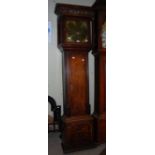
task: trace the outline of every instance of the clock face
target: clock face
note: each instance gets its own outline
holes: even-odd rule
[[[82,20],[78,20],[68,19],[70,20],[66,20],[65,25],[65,42],[70,43],[85,43],[85,44],[89,42],[89,23],[86,21]]]
[[[106,48],[106,21],[102,26],[102,31],[101,35],[102,39],[102,47],[105,48]]]

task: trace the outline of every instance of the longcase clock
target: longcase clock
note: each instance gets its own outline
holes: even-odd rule
[[[93,119],[90,114],[89,95],[89,88],[88,65],[88,53],[92,47],[92,28],[93,24],[94,13],[90,7],[86,7],[73,5],[57,4],[55,12],[58,16],[58,46],[62,53],[63,77],[63,86],[64,108],[63,124],[62,135],[62,145],[65,152],[73,151],[76,150],[81,149],[92,146],[93,142],[93,136],[94,131],[93,126]]]
[[[99,143],[104,143],[106,140],[106,56],[105,37],[105,30],[106,24],[105,26],[106,14],[106,4],[105,0],[96,0],[96,2],[93,6],[93,8],[95,12],[95,24],[94,28],[96,33],[93,33],[94,40],[93,45],[93,53],[95,57],[95,96],[94,117],[95,133],[94,131],[95,142],[101,144]]]

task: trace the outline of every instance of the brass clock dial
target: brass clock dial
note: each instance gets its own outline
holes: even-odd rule
[[[88,23],[86,21],[74,20],[67,20],[65,24],[66,32],[65,40],[66,42],[75,43],[87,43],[88,41]]]

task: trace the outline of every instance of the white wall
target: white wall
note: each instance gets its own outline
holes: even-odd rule
[[[62,65],[61,63],[62,57],[61,53],[57,47],[57,17],[54,12],[56,2],[57,3],[65,3],[81,5],[88,6],[92,6],[92,4],[96,1],[94,0],[49,0],[48,5],[48,21],[51,21],[52,25],[52,34],[51,43],[48,43],[48,94],[54,98],[56,100],[57,104],[62,106],[62,112],[63,110],[63,97],[62,78]],[[89,88],[90,98],[89,98],[91,106],[91,113],[93,112],[94,108],[94,58],[90,50],[89,57],[89,84],[90,82]],[[50,108],[50,104],[48,109],[49,113],[50,115],[51,113]]]

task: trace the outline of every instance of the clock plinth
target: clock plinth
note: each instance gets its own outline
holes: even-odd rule
[[[70,152],[83,149],[89,148],[94,146],[93,141],[94,140],[93,137],[94,130],[93,127],[93,118],[89,115],[80,115],[82,116],[68,117],[63,118],[64,128],[62,135],[62,144],[64,152]]]
[[[104,114],[94,114],[94,127],[95,125],[94,132],[95,132],[94,139],[97,144],[101,144],[106,142],[106,118],[105,117],[106,113],[102,113]]]

